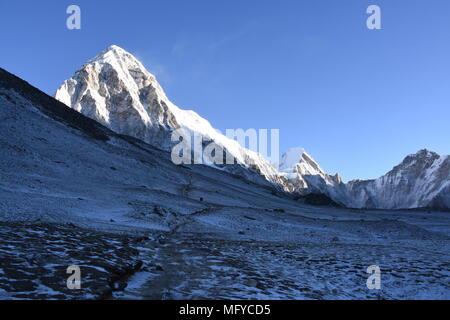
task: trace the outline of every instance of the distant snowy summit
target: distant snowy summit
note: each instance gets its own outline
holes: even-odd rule
[[[377,179],[371,180],[354,180],[345,184],[338,174],[332,176],[324,172],[317,163],[301,147],[290,150],[282,156],[280,164],[280,172],[296,186],[296,191],[308,190],[308,192],[325,194],[336,202],[350,208],[400,209],[427,208],[450,209],[450,155],[441,156],[425,149],[406,157],[403,162],[395,167],[385,175]]]
[[[405,208],[422,208],[429,207],[442,209],[446,209],[450,208],[450,156],[447,155],[441,156],[436,153],[424,149],[414,154],[407,156],[402,163],[395,167],[385,175],[377,179],[364,181],[359,180],[351,181],[346,185],[348,192],[346,206],[361,208],[384,208],[388,209]]]
[[[88,117],[99,122],[117,133],[132,136],[165,150],[169,150],[174,146],[170,136],[174,130],[183,130],[188,133],[202,136],[204,140],[214,142],[232,155],[236,160],[236,165],[217,167],[259,183],[271,183],[288,192],[325,194],[339,204],[356,208],[383,208],[388,209],[426,207],[430,206],[446,208],[450,208],[449,184],[450,180],[450,168],[448,155],[442,157],[428,151],[421,151],[415,155],[408,156],[402,163],[384,176],[376,180],[343,182],[339,175],[328,175],[319,165],[303,148],[292,148],[280,157],[279,171],[260,154],[242,147],[238,142],[223,135],[213,128],[209,122],[193,111],[180,109],[169,100],[154,76],[132,54],[117,46],[111,46],[81,67],[72,78],[65,81],[55,94],[55,98]]]
[[[324,172],[316,162],[301,147],[290,150],[282,156],[280,164],[280,172],[300,190],[305,189],[315,193],[322,193],[328,196],[336,202],[352,208],[375,208],[386,209],[431,208],[446,209],[450,208],[450,155],[441,156],[425,149],[407,156],[404,160],[385,175],[375,180],[352,180],[345,185],[338,174],[331,176]]]
[[[291,148],[281,156],[279,168],[280,173],[290,180],[295,182],[297,190],[304,189],[318,188],[318,181],[311,181],[312,177],[316,180],[322,180],[323,184],[334,186],[343,182],[338,174],[331,176],[325,172],[315,160],[302,148]],[[321,191],[320,187],[317,191]]]

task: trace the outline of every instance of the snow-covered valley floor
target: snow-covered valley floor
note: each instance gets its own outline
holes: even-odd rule
[[[110,297],[113,289],[121,284],[127,277],[142,265],[138,257],[138,252],[135,248],[140,239],[133,237],[103,233],[90,230],[81,229],[69,224],[65,225],[46,224],[10,223],[0,222],[0,299],[101,299]],[[67,267],[74,265],[80,266],[82,279],[81,284],[81,290],[69,290],[67,286],[67,279],[71,276],[67,272]]]
[[[145,262],[142,270],[130,279],[129,288],[114,294],[114,298],[153,299],[431,299],[448,299],[450,294],[449,279],[449,256],[415,248],[406,248],[382,245],[328,244],[299,243],[295,244],[204,239],[192,238],[189,234],[169,240],[159,245],[147,244],[141,255]],[[371,263],[379,265],[382,272],[382,290],[368,290],[366,286],[367,275],[366,270]]]
[[[449,240],[440,232],[434,232],[396,220],[378,220],[379,231],[372,231],[374,222],[361,219],[356,222],[350,218],[355,212],[339,210],[345,217],[337,220],[326,214],[330,209],[322,208],[322,218],[292,228],[302,232],[307,236],[294,239],[282,231],[283,225],[272,224],[273,213],[262,214],[259,221],[251,220],[252,212],[245,215],[247,223],[238,225],[239,232],[220,229],[228,224],[225,220],[218,221],[216,212],[195,216],[167,231],[146,230],[138,234],[108,233],[78,228],[71,224],[58,225],[52,224],[0,223],[1,244],[0,249],[0,299],[450,299],[450,269]],[[448,215],[443,213],[413,212],[368,212],[376,218],[388,214],[394,215],[397,219],[416,219],[428,221],[427,214],[434,218],[433,228],[441,229],[448,226]],[[67,275],[66,270],[69,265],[79,265],[82,273],[82,290],[69,290],[66,286]],[[381,290],[368,290],[366,268],[371,265],[378,265],[381,270]],[[349,235],[364,234],[359,240]],[[334,235],[333,230],[341,230],[340,237]],[[206,227],[208,223],[215,224],[216,229]],[[260,224],[256,229],[251,223]],[[391,233],[392,239],[385,239]],[[230,221],[238,221],[235,216]]]
[[[174,299],[253,298],[284,299],[450,299],[450,216],[449,212],[355,210],[308,206],[251,175],[251,180],[203,165],[177,166],[170,161],[170,154],[136,139],[116,134],[0,69],[0,299]],[[366,268],[377,264],[381,270],[381,291],[369,291],[366,287]],[[71,265],[80,265],[82,290],[70,290],[66,287],[67,269]]]

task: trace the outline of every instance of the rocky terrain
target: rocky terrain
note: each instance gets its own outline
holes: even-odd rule
[[[154,76],[130,53],[119,47],[113,45],[82,66],[80,70],[76,71],[73,77],[65,81],[55,94],[55,98],[68,106],[92,119],[97,121],[117,133],[134,137],[170,152],[175,143],[171,138],[173,131],[178,130],[193,140],[198,136],[205,142],[214,142],[218,149],[225,151],[223,157],[231,158],[236,165],[226,166],[211,164],[215,167],[243,175],[248,179],[262,183],[262,179],[258,179],[261,174],[268,181],[289,190],[289,184],[265,158],[254,150],[245,149],[236,141],[220,133],[206,120],[193,111],[180,109],[169,100]],[[210,163],[213,159],[204,155],[203,150],[194,150],[191,158],[203,163]],[[250,169],[258,174],[254,175],[247,173]],[[239,170],[239,166],[244,166],[248,170]]]
[[[276,186],[281,190],[302,194],[319,194],[326,195],[336,203],[351,208],[400,209],[431,207],[435,209],[450,209],[450,156],[440,156],[425,149],[409,156],[399,165],[385,175],[375,180],[343,182],[339,175],[328,175],[306,151],[300,148],[292,148],[271,164],[263,155],[243,147],[232,137],[227,137],[216,131],[207,120],[191,110],[183,110],[173,104],[167,97],[155,77],[132,54],[117,46],[111,46],[85,64],[57,90],[55,97],[66,105],[109,128],[116,133],[129,135],[168,151],[174,146],[171,135],[174,130],[180,130],[190,137],[199,136],[206,142],[214,142],[220,151],[225,151],[235,161],[236,165],[224,165],[211,164],[213,157],[193,152],[192,159],[199,159],[204,163],[244,177],[249,180],[262,184],[266,182]]]
[[[123,299],[293,299],[449,299],[449,257],[447,253],[410,247],[362,244],[334,243],[321,243],[301,242],[295,243],[255,241],[204,239],[191,234],[181,234],[161,244],[147,243],[142,250],[142,259],[151,262],[130,278],[128,286],[123,291],[114,291],[114,298]],[[368,290],[366,286],[367,277],[366,268],[374,263],[380,266],[382,271],[382,290]]]
[[[263,183],[205,165],[173,165],[168,152],[132,137],[118,134],[45,94],[0,68],[0,232],[2,241],[0,247],[0,299],[109,299],[145,298],[168,299],[190,298],[353,299],[370,298],[405,299],[446,299],[450,298],[449,269],[449,213],[429,210],[405,211],[359,210],[308,205],[268,183]],[[67,291],[65,270],[70,265],[79,265],[82,273],[82,290]],[[369,265],[379,265],[382,272],[382,290],[372,291],[365,286],[366,270]]]
[[[395,209],[396,208],[422,208],[427,207],[439,209],[450,209],[450,156],[441,156],[433,152],[424,149],[412,155],[407,156],[402,163],[395,167],[385,175],[375,180],[363,181],[351,181],[347,186],[349,194],[348,205],[354,207],[379,208]]]
[[[130,276],[140,269],[142,263],[138,258],[139,253],[135,248],[140,239],[135,237],[102,233],[78,228],[71,224],[61,225],[41,223],[0,222],[0,235],[2,240],[0,244],[0,299],[103,299],[110,298],[114,290],[118,290],[123,287]],[[67,268],[73,265],[80,266],[82,279],[81,284],[81,290],[69,290],[66,283],[69,276]]]

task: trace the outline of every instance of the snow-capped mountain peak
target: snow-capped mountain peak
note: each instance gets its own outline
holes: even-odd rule
[[[95,57],[87,62],[87,64],[96,63],[94,62],[103,63],[108,63],[112,65],[118,64],[122,64],[122,67],[117,67],[116,69],[122,68],[123,69],[128,66],[133,65],[138,66],[141,70],[145,70],[145,68],[139,60],[138,60],[131,54],[117,45],[111,45]]]
[[[290,149],[282,155],[280,163],[280,173],[294,185],[294,190],[301,193],[322,193],[328,195],[336,201],[342,203],[346,196],[342,194],[344,186],[342,180],[338,174],[332,176],[326,173],[313,158],[302,148],[293,148]]]
[[[193,111],[180,109],[169,100],[154,76],[130,53],[119,47],[114,45],[109,47],[97,56],[89,61],[57,90],[55,98],[81,113],[99,122],[118,133],[129,135],[166,150],[170,150],[174,144],[171,139],[171,135],[174,130],[181,130],[187,134],[201,136],[204,141],[212,141],[225,150],[235,159],[237,164],[250,168],[264,176],[268,181],[282,185],[282,178],[277,171],[261,154],[244,148],[236,141],[221,134],[206,120]],[[225,170],[236,170],[231,166],[227,166]]]
[[[450,207],[450,156],[441,156],[434,152],[424,149],[414,154],[409,155],[399,164],[386,174],[378,179],[365,181],[357,180],[348,183],[347,188],[349,193],[348,197],[349,201],[347,205],[353,207],[362,207],[392,209],[402,208],[435,207],[446,208]]]
[[[292,148],[283,154],[281,158],[279,170],[285,173],[298,173],[302,175],[318,175],[323,176],[326,174],[323,170],[315,160],[302,148]]]
[[[301,148],[292,148],[288,150],[282,155],[282,156],[280,160],[279,170],[282,171],[290,170],[291,169],[302,160],[303,153],[305,153],[305,149]]]
[[[180,109],[169,100],[155,77],[132,54],[114,44],[85,64],[56,91],[55,98],[81,113],[101,123],[115,132],[135,137],[162,149],[170,151],[174,144],[171,139],[172,131],[180,129],[188,134],[202,137],[204,141],[214,142],[234,158],[237,166],[216,167],[262,183],[270,182],[288,191],[301,193],[310,192],[324,193],[334,200],[349,207],[398,208],[408,208],[424,206],[450,207],[450,156],[441,156],[425,149],[405,158],[403,162],[384,176],[374,180],[362,181],[352,181],[345,185],[339,175],[332,176],[326,173],[312,157],[303,148],[294,148],[287,151],[280,159],[278,172],[261,154],[244,148],[236,141],[221,134],[206,120],[193,111]]]

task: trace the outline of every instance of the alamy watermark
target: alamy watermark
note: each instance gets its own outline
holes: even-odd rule
[[[66,12],[69,16],[66,21],[66,25],[69,30],[80,30],[81,28],[81,8],[77,5],[71,5],[67,7]]]
[[[66,21],[66,25],[69,30],[81,30],[81,10],[80,6],[72,4],[67,7],[66,12],[69,16]],[[366,13],[370,15],[366,21],[366,25],[369,30],[381,30],[381,10],[380,6],[376,5],[371,5],[367,7]]]
[[[381,270],[379,266],[375,265],[372,265],[367,268],[366,272],[370,275],[366,281],[366,285],[369,290],[380,290],[381,288]]]
[[[371,30],[380,30],[381,28],[381,8],[377,5],[371,5],[367,8],[366,13],[371,15],[367,18],[366,24],[368,29]]]
[[[259,154],[275,166],[277,166],[279,159],[279,129],[250,129],[246,130],[242,129],[227,129],[225,134],[228,139],[224,142],[219,131],[217,137],[207,137],[204,135],[181,128],[173,131],[171,138],[172,142],[176,143],[172,149],[171,156],[172,162],[177,165],[186,164],[200,164],[231,165],[245,161],[245,154],[242,154],[240,147],[242,147]]]
[[[81,289],[81,270],[79,266],[75,265],[72,265],[67,268],[66,273],[71,275],[67,278],[67,280],[66,284],[68,289],[73,290],[77,290]]]

